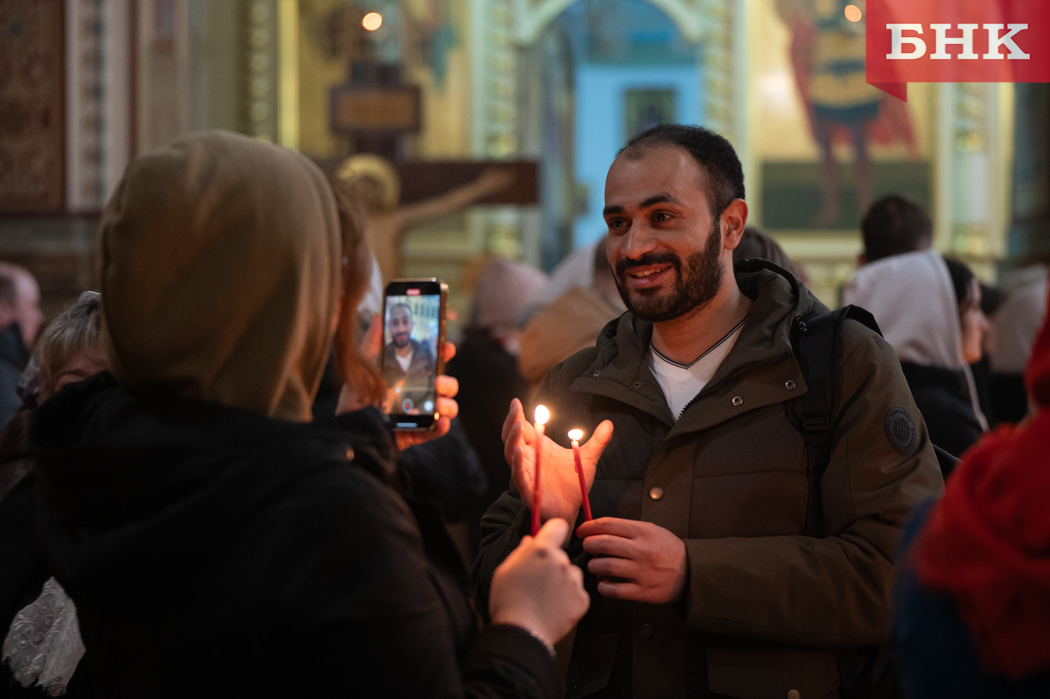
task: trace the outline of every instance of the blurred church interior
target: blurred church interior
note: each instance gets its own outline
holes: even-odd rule
[[[864,203],[885,193],[899,192],[925,205],[934,217],[936,248],[965,260],[989,283],[1014,268],[1050,257],[1050,85],[912,84],[906,105],[863,84],[863,53],[855,76],[821,74],[821,47],[863,44],[863,22],[849,24],[839,0],[6,0],[0,3],[0,258],[24,264],[39,277],[48,314],[94,284],[95,231],[101,211],[130,158],[193,130],[232,129],[301,151],[330,171],[357,155],[379,155],[393,166],[403,205],[439,195],[501,163],[516,174],[513,186],[462,211],[427,221],[409,230],[401,250],[402,276],[437,276],[451,284],[451,306],[463,319],[469,306],[472,272],[489,252],[521,259],[548,271],[573,250],[605,234],[601,214],[605,173],[617,150],[633,135],[660,122],[700,123],[731,139],[744,162],[752,224],[772,234],[806,268],[816,294],[833,306],[861,251],[859,223]],[[863,168],[848,124],[829,127],[830,149],[823,155],[816,136],[823,99],[842,111],[862,102],[878,113],[862,125]]]

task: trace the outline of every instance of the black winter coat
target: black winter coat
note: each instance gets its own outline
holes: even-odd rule
[[[556,667],[542,644],[520,628],[499,625],[478,633],[461,564],[436,512],[424,502],[411,506],[389,485],[391,442],[378,413],[370,410],[343,416],[326,425],[283,422],[245,411],[181,398],[166,392],[128,394],[104,373],[53,398],[38,410],[31,438],[39,451],[40,533],[57,578],[75,602],[99,697],[239,696],[544,697],[557,693]]]
[[[17,394],[18,381],[29,359],[29,353],[24,343],[20,329],[17,323],[12,323],[7,328],[0,332],[0,431],[14,417],[15,413],[22,403],[22,399]]]
[[[972,405],[967,381],[963,371],[940,367],[901,363],[903,371],[916,403],[924,418],[933,444],[958,457],[979,440],[983,432]]]
[[[458,419],[477,453],[488,480],[487,490],[480,503],[474,521],[479,525],[481,515],[507,488],[511,479],[510,469],[504,457],[504,445],[501,437],[502,427],[512,399],[516,398],[527,403],[529,384],[518,371],[517,359],[486,331],[468,329],[464,342],[446,368],[446,373],[458,379],[460,411]]]

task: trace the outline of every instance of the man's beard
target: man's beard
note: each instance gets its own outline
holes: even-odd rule
[[[405,333],[403,334],[398,334],[392,336],[393,343],[396,347],[401,348],[407,347],[410,343],[410,333]]]
[[[662,322],[675,319],[706,305],[716,296],[722,284],[724,271],[719,258],[722,249],[720,228],[716,220],[704,249],[690,255],[684,266],[679,256],[671,252],[649,253],[636,260],[620,259],[616,269],[616,283],[619,293],[627,308],[637,317],[653,322]],[[663,293],[652,290],[628,290],[626,283],[626,272],[633,267],[671,263],[677,274],[676,282],[671,292]]]

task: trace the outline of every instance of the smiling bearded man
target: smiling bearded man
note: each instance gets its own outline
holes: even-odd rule
[[[629,310],[638,317],[653,322],[660,322],[676,319],[693,310],[701,309],[716,296],[723,279],[723,270],[718,260],[722,249],[721,231],[714,226],[703,250],[692,254],[687,258],[684,275],[682,260],[674,253],[648,253],[635,260],[624,258],[617,263],[615,279],[620,296]],[[645,279],[665,269],[670,264],[679,276],[672,293],[660,295],[658,289],[650,287],[638,289],[636,294],[632,295],[627,279]]]
[[[595,345],[550,370],[537,399],[551,408],[543,459],[541,520],[557,517],[579,524],[567,548],[585,574],[592,607],[578,626],[567,674],[570,697],[734,697],[764,699],[835,697],[850,689],[871,655],[863,649],[887,642],[894,552],[906,511],[943,487],[936,457],[893,351],[876,332],[849,318],[842,323],[832,369],[833,397],[824,463],[816,463],[796,419],[796,407],[812,396],[792,337],[827,309],[788,273],[762,260],[731,261],[748,219],[741,165],[730,143],[700,126],[660,125],[634,138],[611,165],[606,184],[607,256],[628,312],[605,327]],[[495,568],[529,531],[530,513],[519,493],[532,493],[534,431],[515,400],[502,432],[514,482],[483,518],[481,552],[474,569],[479,596],[484,600]],[[580,485],[565,435],[573,427],[591,434],[580,450],[595,520],[580,523]]]

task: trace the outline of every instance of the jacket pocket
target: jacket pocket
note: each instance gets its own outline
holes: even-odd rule
[[[834,693],[841,685],[836,652],[829,650],[786,647],[718,640],[710,640],[706,643],[709,690],[713,693],[741,699],[785,699],[792,690],[797,691],[800,699],[821,699]]]

